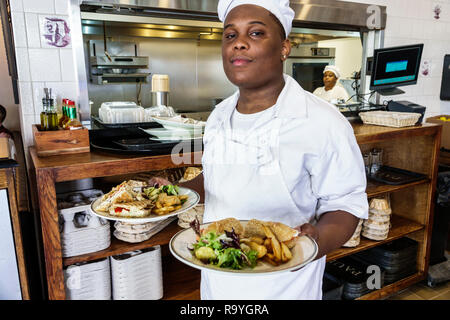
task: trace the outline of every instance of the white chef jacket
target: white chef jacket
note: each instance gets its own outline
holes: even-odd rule
[[[336,100],[344,99],[346,102],[349,98],[349,95],[345,89],[345,88],[336,84],[333,88],[329,90],[325,90],[325,87],[318,87],[318,88],[314,90],[313,94],[329,102]]]
[[[231,128],[230,119],[239,97],[239,91],[217,105],[207,121],[204,138],[203,166],[205,183],[205,210],[203,219],[204,223],[231,217],[246,220],[254,218],[269,221],[278,221],[293,227],[309,222],[314,224],[324,212],[344,210],[360,218],[367,219],[368,209],[364,163],[350,124],[334,106],[303,90],[293,78],[285,74],[285,85],[274,106],[253,124],[246,134],[235,134]],[[325,256],[298,271],[272,275],[244,276],[202,270],[201,299],[322,299],[322,281],[325,264]]]

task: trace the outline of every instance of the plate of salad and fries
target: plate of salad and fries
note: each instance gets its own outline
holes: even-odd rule
[[[187,265],[197,269],[240,275],[272,274],[298,270],[314,260],[318,252],[317,243],[310,237],[306,235],[299,236],[298,231],[279,222],[271,222],[254,219],[250,220],[239,220],[232,218],[217,221],[200,225],[197,219],[191,223],[191,228],[183,230],[174,235],[169,244],[169,248],[174,257]]]

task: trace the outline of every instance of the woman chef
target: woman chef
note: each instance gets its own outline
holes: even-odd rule
[[[313,94],[327,101],[332,103],[336,103],[340,100],[348,101],[349,97],[347,91],[342,87],[336,84],[340,76],[340,69],[336,66],[329,65],[324,68],[323,74],[323,78],[324,86],[316,89]]]
[[[298,271],[271,275],[258,275],[246,276],[206,271],[202,271],[201,284],[201,299],[322,299],[322,281],[327,253],[341,246],[351,237],[360,218],[367,218],[368,206],[365,190],[366,182],[363,160],[351,127],[347,120],[331,105],[303,90],[294,79],[283,73],[283,62],[290,53],[290,44],[286,37],[290,31],[294,13],[287,0],[220,0],[218,4],[219,17],[224,23],[222,47],[223,66],[228,79],[239,88],[234,94],[217,105],[207,121],[204,137],[203,174],[192,180],[191,188],[196,183],[204,187],[205,197],[204,223],[231,217],[245,220],[254,219],[278,221],[297,228],[304,234],[308,234],[317,241],[319,248],[317,259]]]

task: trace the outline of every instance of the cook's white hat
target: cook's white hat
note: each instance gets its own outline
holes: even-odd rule
[[[293,10],[289,5],[289,0],[219,0],[218,5],[218,14],[220,21],[224,22],[229,12],[234,8],[240,5],[249,4],[256,5],[264,8],[269,11],[276,16],[282,25],[285,32],[287,38],[290,33],[292,28],[292,22],[295,14]]]
[[[326,66],[323,72],[324,73],[328,71],[333,72],[335,74],[336,78],[340,78],[340,71],[338,67],[337,66],[329,65],[327,66]]]

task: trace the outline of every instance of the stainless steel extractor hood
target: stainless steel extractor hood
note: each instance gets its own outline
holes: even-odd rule
[[[386,7],[382,6],[372,6],[369,4],[365,4],[333,0],[291,0],[291,6],[295,12],[295,16],[293,24],[294,27],[309,27],[338,30],[363,31],[373,28],[378,29],[384,29],[386,25]],[[176,0],[169,1],[163,0],[82,0],[81,11],[102,14],[111,14],[155,17],[194,20],[218,21],[216,12],[218,0],[190,0],[188,1]],[[380,15],[377,18],[377,25],[373,26],[371,20],[374,14]]]

